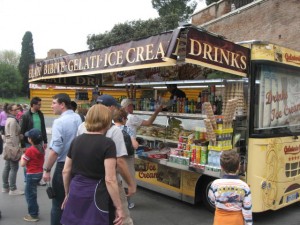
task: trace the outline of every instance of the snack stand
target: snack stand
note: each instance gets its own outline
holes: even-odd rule
[[[198,28],[188,26],[147,38],[129,42],[107,48],[82,52],[43,61],[31,65],[29,72],[29,81],[33,83],[62,83],[66,85],[77,84],[84,81],[92,86],[97,86],[105,94],[105,88],[118,88],[123,91],[124,95],[135,100],[135,113],[146,119],[152,114],[157,104],[164,104],[169,111],[160,112],[152,127],[142,127],[136,132],[142,146],[136,151],[136,178],[139,185],[190,203],[196,203],[201,200],[208,209],[214,210],[207,197],[208,188],[213,180],[222,176],[219,161],[221,152],[234,148],[239,152],[241,160],[240,178],[251,186],[254,212],[278,209],[299,201],[300,181],[300,142],[298,138],[300,131],[300,102],[296,86],[300,81],[299,52],[294,51],[268,43],[254,42],[236,44],[228,41],[217,35],[206,32]],[[168,96],[164,90],[165,84],[176,84],[185,91],[192,90],[186,99],[175,98],[167,101]]]

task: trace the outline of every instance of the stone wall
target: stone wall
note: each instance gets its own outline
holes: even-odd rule
[[[55,58],[58,57],[66,55],[68,55],[68,54],[65,50],[61,49],[52,49],[48,51],[47,55],[47,59]]]
[[[258,0],[245,6],[224,14],[220,16],[216,16],[216,4],[210,5],[210,7],[202,10],[192,16],[192,24],[196,26],[203,27],[209,31],[224,36],[229,40],[235,42],[251,40],[257,40],[266,41],[290,48],[300,51],[299,37],[300,31],[300,0]],[[228,6],[228,2],[224,1],[224,5]],[[220,10],[220,6],[218,6],[218,10]]]

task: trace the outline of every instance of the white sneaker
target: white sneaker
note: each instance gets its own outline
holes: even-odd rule
[[[16,195],[24,195],[24,191],[22,191],[15,189],[17,190],[9,191],[9,195],[15,196]]]
[[[46,186],[46,182],[42,180],[38,183],[38,186]]]
[[[135,204],[132,202],[128,204],[128,208],[131,209],[135,207]]]
[[[10,190],[6,188],[2,188],[2,193],[8,193],[9,191]]]

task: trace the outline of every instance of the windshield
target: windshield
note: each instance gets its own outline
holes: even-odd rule
[[[300,132],[300,70],[293,67],[282,67],[281,65],[269,64],[261,64],[256,67],[255,89],[254,106],[254,134],[277,135],[282,134],[287,136],[299,134]]]

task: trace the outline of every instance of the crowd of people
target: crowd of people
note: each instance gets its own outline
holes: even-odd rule
[[[28,206],[28,215],[24,216],[24,221],[35,222],[39,221],[39,207],[37,197],[37,185],[42,181],[49,183],[53,190],[52,206],[50,214],[51,225],[66,224],[133,224],[129,210],[134,204],[129,197],[136,193],[136,183],[134,177],[134,157],[128,154],[122,130],[126,130],[130,136],[133,149],[137,148],[138,144],[131,129],[125,125],[127,118],[127,113],[124,109],[120,109],[120,105],[111,95],[102,95],[98,97],[97,104],[91,107],[85,117],[76,113],[76,105],[66,93],[54,95],[51,107],[54,114],[59,116],[52,124],[52,138],[48,145],[44,115],[41,111],[41,100],[38,96],[31,99],[30,108],[24,110],[22,106],[14,103],[4,105],[4,110],[0,114],[0,122],[3,141],[3,156],[5,163],[2,175],[2,192],[11,195],[24,195]],[[25,192],[15,185],[19,166],[24,167]],[[45,156],[48,150],[47,159]],[[91,207],[86,207],[87,203]],[[111,122],[115,120],[116,124]]]
[[[5,164],[2,176],[2,192],[11,195],[20,195],[24,194],[16,185],[16,180],[19,164],[24,167],[25,196],[28,207],[28,215],[24,216],[24,221],[35,222],[39,220],[39,207],[37,199],[37,186],[42,179],[52,187],[52,206],[50,214],[51,225],[71,225],[75,224],[96,225],[129,225],[133,224],[129,209],[135,206],[131,198],[137,191],[135,178],[134,157],[132,153],[139,145],[136,139],[136,130],[138,126],[150,126],[162,109],[161,105],[148,120],[144,120],[133,114],[134,101],[125,98],[120,104],[112,96],[104,94],[98,97],[95,105],[90,108],[85,117],[76,113],[76,106],[67,94],[61,93],[53,96],[51,108],[54,114],[60,116],[53,122],[51,140],[48,145],[44,116],[40,109],[42,100],[38,97],[31,98],[30,108],[18,118],[19,108],[18,104],[9,104],[5,106],[5,114],[0,112],[0,122],[3,141],[3,156]],[[209,197],[217,202],[218,196],[214,195],[218,187],[214,184]],[[247,200],[251,205],[250,191]],[[247,222],[251,220],[248,212]],[[226,163],[222,166],[227,171]],[[217,211],[219,216],[223,209]],[[6,122],[1,122],[4,117]],[[230,170],[230,175],[235,172]],[[47,157],[44,156],[47,150]]]

